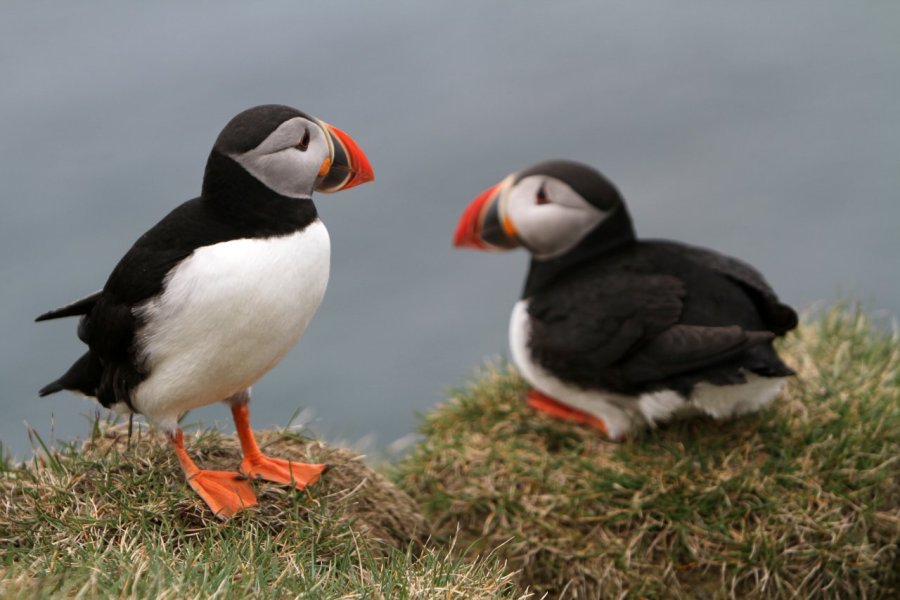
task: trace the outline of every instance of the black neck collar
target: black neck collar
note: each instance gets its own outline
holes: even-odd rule
[[[209,156],[203,181],[201,199],[221,220],[246,230],[249,237],[260,237],[286,235],[301,230],[318,218],[317,211],[311,199],[300,199],[284,196],[272,190],[250,174],[234,160],[214,149]]]

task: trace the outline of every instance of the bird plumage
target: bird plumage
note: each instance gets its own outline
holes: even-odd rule
[[[455,245],[496,251],[523,246],[533,255],[522,295],[514,309],[510,326],[510,344],[513,361],[540,397],[530,396],[531,405],[559,416],[574,415],[572,408],[589,414],[573,417],[581,423],[605,422],[604,430],[616,439],[642,422],[651,425],[692,408],[720,417],[750,411],[770,401],[792,370],[779,358],[772,341],[797,326],[796,312],[781,302],[757,269],[737,259],[706,249],[669,241],[637,239],[625,202],[613,184],[592,168],[568,161],[548,161],[513,174],[477,197],[465,211],[456,230]]]
[[[101,291],[38,317],[38,321],[79,315],[78,336],[89,348],[66,373],[40,390],[42,396],[66,389],[96,398],[103,406],[143,414],[168,434],[190,483],[218,515],[229,516],[255,499],[251,490],[233,474],[198,469],[184,449],[178,419],[187,410],[226,400],[232,407],[249,475],[302,486],[316,480],[324,465],[291,465],[261,454],[249,427],[249,387],[282,359],[300,338],[323,298],[329,275],[330,239],[311,199],[313,191],[335,192],[373,179],[368,160],[352,139],[340,130],[285,105],[264,105],[241,112],[230,121],[217,138],[207,162],[200,196],[181,204],[140,237],[116,265]]]
[[[777,332],[784,332],[796,325],[796,315],[767,292],[769,288],[750,284],[763,281],[753,269],[733,259],[726,261],[714,253],[671,242],[634,242],[571,269],[552,284],[535,291],[528,300],[528,313],[532,319],[531,354],[537,363],[568,381],[584,387],[635,394],[669,387],[687,395],[698,380],[719,384],[743,382],[742,369],[761,374],[785,376],[792,373],[770,347]],[[714,268],[718,266],[738,266],[734,273],[749,275],[738,280]]]

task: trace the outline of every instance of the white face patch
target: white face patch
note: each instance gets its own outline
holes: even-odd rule
[[[270,189],[287,197],[307,199],[311,197],[322,164],[331,154],[327,135],[317,122],[297,116],[283,123],[255,148],[242,154],[231,155],[243,168]]]
[[[603,220],[607,214],[586,201],[565,183],[555,178],[534,174],[521,180],[504,193],[501,199],[503,212],[512,222],[519,237],[537,258],[545,259],[560,255],[571,249]]]

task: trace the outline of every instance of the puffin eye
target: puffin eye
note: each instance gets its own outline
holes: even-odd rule
[[[295,147],[301,151],[306,151],[308,148],[310,140],[310,136],[309,129],[306,129],[303,136],[301,140]]]
[[[539,205],[551,203],[546,194],[545,187],[543,183],[538,190],[536,196],[536,204]]]

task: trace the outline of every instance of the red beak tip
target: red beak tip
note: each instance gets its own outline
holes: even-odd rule
[[[464,211],[457,226],[454,238],[454,246],[458,248],[463,248],[486,249],[488,246],[481,240],[479,220],[484,205],[488,203],[499,187],[500,183],[489,188],[483,192],[471,202]]]
[[[347,189],[375,180],[374,172],[366,155],[353,138],[333,125],[327,125],[344,146],[349,156],[351,167],[353,172],[350,179],[341,189]]]
[[[453,247],[458,248],[463,248],[482,249],[485,247],[479,237],[476,223],[462,219],[459,224],[453,238]]]
[[[357,177],[359,184],[371,182],[375,180],[375,177],[373,172],[367,163],[364,170],[359,171]]]

